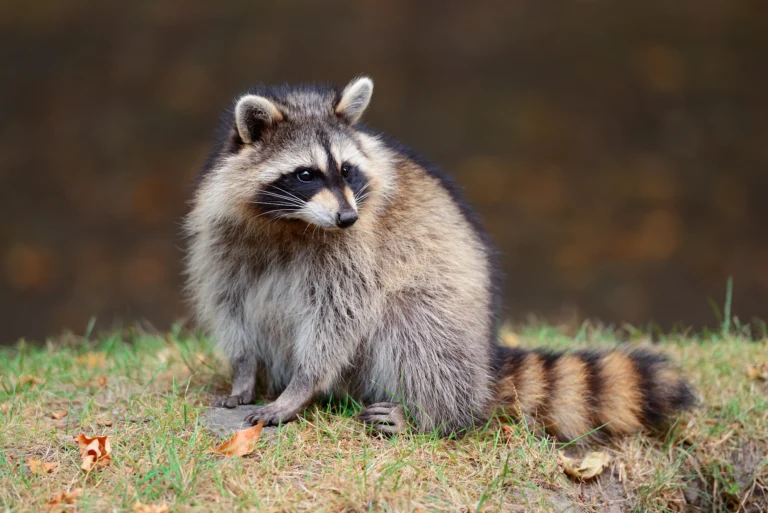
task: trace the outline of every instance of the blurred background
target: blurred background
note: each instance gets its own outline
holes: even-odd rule
[[[710,300],[722,305],[728,276],[734,279],[734,313],[745,321],[768,314],[768,3],[760,0],[604,1],[543,2],[532,0],[488,2],[338,1],[314,2],[110,2],[0,1],[0,343],[23,337],[39,340],[67,329],[82,333],[93,316],[99,329],[141,319],[162,330],[188,314],[182,299],[180,219],[186,211],[193,179],[205,158],[219,114],[238,92],[257,82],[331,81],[343,84],[358,73],[371,74],[377,86],[366,122],[412,146],[453,174],[479,210],[504,256],[506,312],[517,321],[532,315],[555,322],[576,322],[588,318],[670,328],[676,323],[697,328],[719,324]]]

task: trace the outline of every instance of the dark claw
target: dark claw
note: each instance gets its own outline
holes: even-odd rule
[[[372,424],[371,427],[376,432],[389,435],[394,434],[400,433],[402,430],[396,426],[380,423]]]
[[[363,409],[358,418],[371,427],[374,431],[384,434],[393,434],[405,431],[407,428],[407,423],[403,407],[395,403],[376,403]]]
[[[232,395],[234,396],[221,397],[214,400],[213,407],[222,407],[231,409],[235,408],[240,405],[249,404],[252,399],[250,396],[238,395]]]
[[[270,404],[259,407],[245,418],[246,422],[252,425],[256,425],[259,421],[263,420],[265,426],[276,426],[282,423],[288,422],[294,419],[295,415],[275,408]]]

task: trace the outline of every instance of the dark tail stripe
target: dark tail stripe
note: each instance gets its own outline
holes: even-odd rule
[[[685,380],[681,379],[677,386],[675,396],[672,403],[672,408],[676,411],[683,411],[696,405],[696,397],[690,385]]]
[[[493,360],[493,367],[495,372],[497,384],[502,378],[510,378],[515,387],[515,392],[520,383],[521,374],[525,360],[530,352],[525,349],[515,347],[497,346]],[[508,400],[515,401],[513,394],[509,394]],[[509,392],[504,391],[505,395]],[[512,406],[517,407],[517,405]]]
[[[649,426],[657,426],[665,419],[663,398],[659,396],[655,381],[657,367],[666,363],[666,358],[659,354],[656,354],[641,350],[636,350],[629,353],[629,357],[633,361],[635,369],[640,377],[640,381],[638,385],[643,397],[642,413],[643,419],[643,423]]]
[[[542,360],[545,382],[545,394],[543,404],[539,405],[537,416],[542,419],[549,421],[549,417],[552,409],[552,398],[557,392],[557,375],[555,371],[555,364],[562,355],[562,352],[557,352],[545,349],[537,349],[532,352],[537,355]]]
[[[493,361],[493,368],[497,376],[501,377],[518,374],[525,359],[530,351],[521,348],[502,346],[497,346]]]
[[[595,427],[600,425],[599,415],[600,401],[604,386],[603,379],[601,373],[602,366],[601,364],[602,354],[596,351],[582,350],[574,353],[584,363],[587,373],[587,386],[589,393],[586,400],[592,415],[592,421]]]

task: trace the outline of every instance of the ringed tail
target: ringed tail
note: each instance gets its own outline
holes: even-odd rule
[[[613,436],[625,435],[647,428],[663,428],[674,415],[695,405],[695,397],[691,387],[663,355],[645,349],[583,350],[571,352],[557,352],[544,349],[527,350],[522,348],[499,346],[496,350],[494,365],[496,373],[496,404],[512,415],[522,414],[561,441],[572,441],[594,431],[598,436],[603,433]]]

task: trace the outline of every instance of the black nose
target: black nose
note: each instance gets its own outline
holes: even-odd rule
[[[358,217],[357,213],[353,210],[346,210],[338,213],[336,223],[338,227],[343,228],[347,228],[353,225],[357,221]]]

